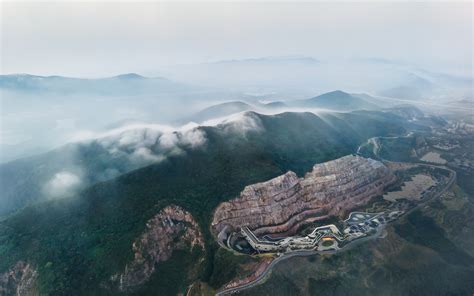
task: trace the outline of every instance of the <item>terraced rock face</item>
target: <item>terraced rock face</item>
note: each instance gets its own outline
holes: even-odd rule
[[[216,209],[212,223],[213,229],[219,232],[227,226],[236,229],[246,226],[253,230],[257,234],[263,234],[295,231],[301,223],[314,221],[336,215],[345,216],[347,212],[376,196],[383,193],[384,188],[394,182],[396,178],[390,170],[380,162],[358,156],[349,155],[326,163],[316,164],[311,172],[307,173],[304,178],[298,178],[295,173],[290,171],[283,175],[268,181],[247,186],[241,193],[239,197],[223,203]]]
[[[118,289],[121,291],[130,291],[147,281],[155,270],[155,265],[170,258],[174,250],[190,248],[197,246],[204,248],[204,243],[202,234],[197,223],[189,212],[178,206],[170,205],[162,210],[147,222],[145,231],[133,244],[134,258],[125,268],[124,272],[117,274],[112,277],[112,282],[118,283]]]

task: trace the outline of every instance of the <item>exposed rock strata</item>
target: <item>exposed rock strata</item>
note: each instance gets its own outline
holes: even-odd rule
[[[155,270],[155,264],[169,259],[174,250],[191,248],[197,246],[204,248],[204,244],[202,234],[197,223],[189,212],[178,206],[172,205],[165,208],[147,222],[145,231],[133,244],[134,260],[127,264],[123,273],[113,276],[111,281],[118,282],[120,291],[128,291],[146,282]]]
[[[23,261],[18,261],[13,267],[4,273],[0,275],[0,295],[12,295],[23,296],[36,295],[37,293],[35,287],[37,276],[37,270],[27,263]]]
[[[391,171],[380,162],[357,156],[349,155],[326,163],[316,164],[311,172],[307,173],[304,178],[299,178],[292,171],[268,181],[247,186],[241,193],[239,197],[219,205],[215,212],[212,225],[216,231],[220,231],[227,225],[236,228],[247,226],[257,234],[264,234],[285,232],[294,228],[304,221],[328,217],[334,215],[345,215],[348,211],[382,193],[385,187],[395,181],[395,177]]]

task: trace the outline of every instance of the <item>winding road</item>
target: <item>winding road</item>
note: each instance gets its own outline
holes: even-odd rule
[[[266,277],[270,274],[273,267],[280,262],[293,257],[298,257],[309,256],[317,254],[333,254],[350,249],[363,242],[379,238],[386,225],[378,228],[375,234],[354,240],[338,250],[330,251],[301,250],[286,253],[272,261],[262,273],[254,280],[246,284],[217,292],[215,296],[221,296],[233,294],[253,287],[261,284]],[[416,209],[420,206],[437,198],[444,193],[447,189],[451,187],[456,178],[456,172],[446,167],[426,164],[414,163],[415,164],[421,166],[443,169],[450,172],[450,178],[445,187],[433,197],[420,203],[405,213],[403,214],[405,215]],[[412,163],[408,163],[388,161],[384,160],[387,162],[405,164],[412,164]]]
[[[348,250],[365,241],[371,240],[379,238],[382,231],[385,227],[380,227],[374,235],[369,236],[358,239],[352,242],[337,250],[329,251],[302,250],[295,251],[288,253],[286,253],[275,259],[268,265],[265,271],[261,274],[254,280],[244,285],[227,289],[216,293],[216,296],[221,296],[228,295],[242,291],[251,288],[260,284],[271,271],[274,266],[280,262],[293,257],[302,257],[314,255],[319,254],[334,254],[339,252]]]

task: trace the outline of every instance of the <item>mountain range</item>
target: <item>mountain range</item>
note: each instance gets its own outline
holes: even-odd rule
[[[323,60],[308,56],[259,57],[243,59],[225,60],[208,63],[173,66],[161,70],[158,74],[172,79],[195,84],[219,87],[250,93],[273,94],[273,99],[278,100],[285,99],[299,99],[315,93],[322,93],[340,88],[351,92],[359,92],[363,91],[398,99],[416,100],[425,99],[435,100],[446,99],[448,95],[464,96],[473,94],[472,85],[472,77],[466,77],[448,73],[438,73],[410,65],[399,61],[376,58],[342,60]]]
[[[219,118],[246,111],[253,111],[270,114],[287,111],[306,109],[324,109],[338,112],[342,112],[359,110],[376,110],[388,105],[387,101],[374,103],[378,100],[368,95],[362,94],[351,94],[338,90],[331,92],[322,94],[313,98],[297,100],[280,101],[276,101],[264,103],[257,101],[251,102],[237,101],[233,101],[212,105],[199,111],[192,115],[180,120],[180,122],[185,122],[192,121],[201,123],[213,119]]]
[[[7,271],[19,262],[26,262],[37,271],[37,290],[43,294],[66,295],[99,295],[120,293],[113,280],[114,275],[121,272],[133,256],[131,245],[146,228],[147,221],[166,206],[176,205],[185,209],[195,218],[202,232],[205,245],[202,253],[184,249],[182,257],[173,257],[161,266],[159,278],[153,278],[146,284],[165,287],[170,291],[179,291],[198,278],[215,289],[234,274],[216,274],[225,263],[230,271],[236,264],[224,261],[222,251],[218,251],[208,227],[213,211],[220,202],[233,198],[247,185],[274,177],[290,170],[302,175],[310,169],[314,163],[326,161],[355,152],[356,148],[370,137],[400,135],[417,126],[401,117],[388,112],[372,111],[359,111],[347,113],[283,113],[275,115],[263,115],[253,112],[242,113],[237,119],[224,121],[214,126],[199,126],[173,131],[157,131],[156,126],[122,130],[85,143],[71,144],[46,154],[11,162],[0,166],[2,184],[1,206],[4,216],[0,224],[0,273]],[[52,197],[49,190],[68,183],[78,187],[62,191]],[[172,280],[177,274],[173,266],[181,266],[179,281]],[[180,258],[196,258],[195,264],[182,262]],[[200,266],[197,274],[191,272],[190,266]]]
[[[109,95],[121,95],[142,94],[156,92],[172,92],[181,91],[184,89],[191,89],[190,86],[168,80],[160,77],[148,78],[135,73],[128,73],[111,77],[92,79],[64,77],[65,76],[41,76],[26,74],[0,75],[0,89],[4,90],[22,92],[48,93],[65,94],[86,94]]]

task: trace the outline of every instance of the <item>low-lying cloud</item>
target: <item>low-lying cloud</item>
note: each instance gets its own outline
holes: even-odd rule
[[[52,179],[50,179],[44,188],[45,193],[48,198],[55,198],[68,197],[74,194],[75,192],[80,186],[82,182],[80,177],[73,173],[66,171],[62,171],[55,174]]]
[[[195,149],[204,149],[208,143],[205,130],[195,123],[189,123],[180,127],[151,124],[133,124],[114,129],[103,133],[82,132],[75,136],[76,146],[68,164],[53,174],[43,187],[43,193],[46,198],[51,199],[72,196],[78,190],[96,182],[106,181],[133,170],[148,165],[166,160],[169,156],[185,156],[188,151]],[[263,127],[258,117],[243,113],[207,122],[203,126],[216,126],[225,132],[240,133],[244,134],[251,130],[261,131]],[[84,154],[94,153],[94,158],[84,162]],[[100,166],[95,166],[99,162]],[[104,168],[97,170],[98,167]]]
[[[252,113],[245,112],[241,112],[227,116],[214,119],[208,120],[202,123],[203,126],[217,126],[219,125],[224,128],[224,131],[229,132],[233,131],[234,132],[239,132],[244,134],[250,131],[261,131],[264,129],[262,124],[259,118],[255,116],[252,116]]]
[[[204,147],[207,142],[205,131],[198,127],[201,125],[191,122],[179,127],[174,127],[165,125],[153,124],[133,124],[124,126],[101,133],[97,133],[85,131],[80,132],[72,137],[72,141],[83,143],[96,143],[108,151],[109,154],[118,157],[126,157],[134,163],[143,165],[163,161],[169,156],[184,155],[187,149],[199,149]],[[260,120],[254,116],[245,113],[241,113],[204,122],[201,126],[220,126],[227,132],[246,132],[252,130],[259,131],[263,129]]]
[[[130,160],[137,162],[158,162],[164,160],[168,156],[185,154],[184,148],[194,149],[202,146],[206,143],[206,139],[204,131],[198,129],[196,124],[190,124],[177,128],[160,125],[147,124],[145,125],[134,125],[123,127],[110,131],[100,137],[95,137],[94,141],[109,151],[113,155],[126,154],[130,156]]]

